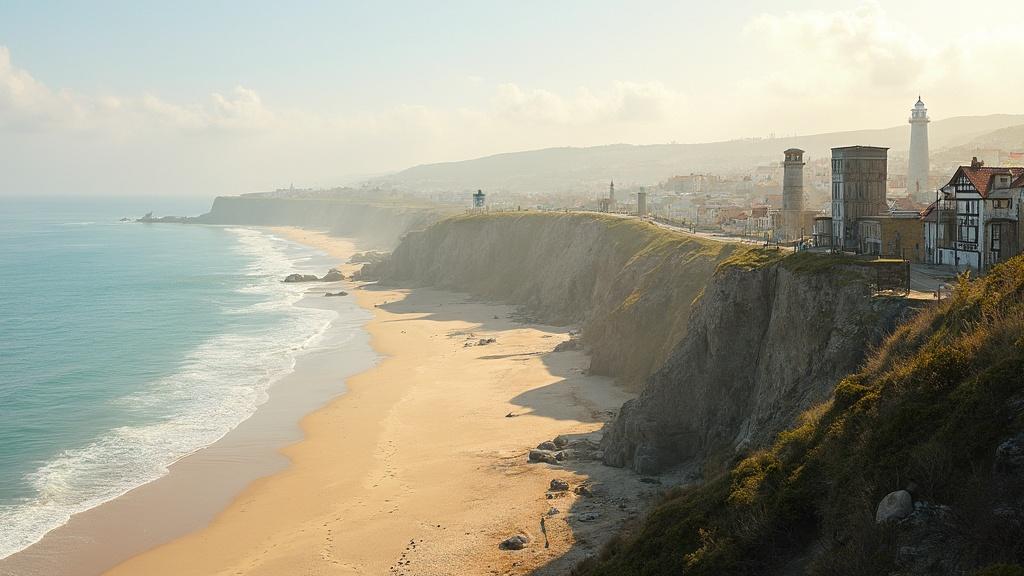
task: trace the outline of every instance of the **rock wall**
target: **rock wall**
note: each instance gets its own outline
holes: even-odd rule
[[[356,203],[333,199],[241,197],[217,197],[209,213],[194,219],[196,223],[213,224],[259,225],[276,226],[300,226],[326,229],[337,235],[361,238],[371,248],[391,249],[407,231],[424,228],[448,215],[451,211],[435,207],[402,206],[398,205]]]
[[[503,213],[459,216],[407,235],[388,260],[364,269],[365,276],[393,284],[436,286],[525,306],[539,321],[580,324],[583,342],[591,356],[591,372],[614,376],[642,394],[624,406],[602,440],[606,463],[650,473],[687,461],[702,461],[713,467],[723,464],[739,451],[762,446],[807,407],[827,399],[839,378],[857,369],[869,348],[891,330],[909,307],[906,299],[873,296],[869,284],[876,279],[877,267],[829,256],[805,254],[791,256],[705,240],[636,220],[596,214]]]
[[[429,285],[470,293],[485,298],[523,305],[535,318],[550,324],[580,324],[582,340],[592,356],[591,372],[615,376],[628,386],[638,388],[654,370],[660,367],[686,331],[691,307],[721,262],[742,248],[672,232],[644,222],[599,214],[511,212],[453,217],[420,232],[410,233],[386,262],[367,268],[364,275],[390,283]]]
[[[713,467],[725,463],[740,450],[764,446],[772,437],[792,424],[801,411],[828,398],[838,380],[857,369],[868,351],[909,312],[907,299],[872,297],[868,284],[872,270],[857,266],[804,270],[792,264],[801,257],[790,257],[774,264],[750,269],[726,266],[717,273],[693,312],[688,332],[659,371],[654,374],[639,397],[626,403],[603,440],[606,464],[630,467],[641,473],[653,473],[681,462],[699,460]]]

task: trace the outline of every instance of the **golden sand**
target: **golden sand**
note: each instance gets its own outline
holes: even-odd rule
[[[588,357],[577,351],[551,353],[555,345],[568,338],[567,329],[516,323],[510,319],[511,307],[474,302],[464,295],[427,289],[395,290],[353,285],[350,296],[374,315],[366,327],[382,360],[375,368],[347,380],[348,392],[302,420],[305,439],[282,450],[292,463],[286,470],[254,482],[206,527],[130,559],[108,572],[112,575],[191,575],[496,574],[523,573],[561,558],[578,540],[583,547],[593,545],[617,511],[602,510],[599,522],[579,523],[574,516],[591,507],[570,493],[551,501],[544,495],[552,478],[563,478],[576,485],[588,476],[626,474],[593,464],[559,466],[526,463],[528,449],[559,434],[597,431],[609,411],[630,397],[606,378],[584,375]],[[322,249],[344,261],[354,252],[353,243],[320,233],[295,229],[276,229],[280,235]],[[524,551],[499,551],[499,541],[520,531],[533,537]],[[561,510],[545,521],[550,547],[545,548],[539,522],[553,504]],[[494,344],[478,345],[481,338],[495,338]]]

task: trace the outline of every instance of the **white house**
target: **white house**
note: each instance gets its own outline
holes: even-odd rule
[[[970,166],[960,166],[947,184],[941,188],[942,199],[934,204],[924,213],[926,250],[938,251],[929,253],[929,260],[936,263],[957,265],[958,269],[968,267],[978,271],[985,270],[1019,252],[1020,205],[1024,188],[1024,167],[987,167],[975,158]]]

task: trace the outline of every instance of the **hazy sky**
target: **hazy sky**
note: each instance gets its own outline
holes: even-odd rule
[[[548,146],[709,141],[776,133],[782,136],[903,124],[920,90],[934,119],[960,115],[1024,112],[1024,78],[1013,70],[1024,53],[1024,36],[1010,15],[1020,12],[1016,1],[965,4],[961,2],[662,1],[368,2],[278,2],[249,0],[233,2],[0,2],[0,194],[230,194],[288,186],[330,186],[356,177],[421,164]]]

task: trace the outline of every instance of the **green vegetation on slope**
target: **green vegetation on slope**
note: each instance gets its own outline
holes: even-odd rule
[[[896,330],[870,357],[861,370],[841,381],[830,401],[805,413],[798,426],[779,435],[771,447],[746,456],[727,473],[698,487],[672,491],[643,522],[611,543],[599,556],[576,568],[579,576],[615,575],[908,574],[1020,574],[1024,557],[1024,461],[1008,472],[1005,461],[997,463],[997,446],[1016,435],[1015,451],[1024,448],[1024,291],[1024,257],[1018,257],[976,281],[961,280],[952,298],[923,312]],[[876,505],[887,493],[907,488],[922,509],[901,524],[875,524]]]

